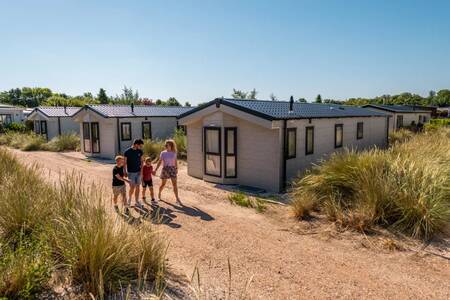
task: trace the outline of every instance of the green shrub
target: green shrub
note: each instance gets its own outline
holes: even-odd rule
[[[44,146],[46,142],[45,138],[39,135],[32,133],[25,133],[19,132],[9,131],[4,134],[0,135],[0,145],[6,145],[18,149],[25,151],[32,151],[41,150]]]
[[[185,132],[181,129],[176,129],[174,133],[173,139],[177,145],[178,155],[179,158],[185,158],[187,155],[187,138]]]
[[[414,132],[405,128],[401,128],[401,129],[394,131],[389,134],[389,144],[392,145],[396,143],[402,143],[407,141],[411,139],[415,134]]]
[[[57,152],[66,151],[78,151],[80,147],[80,136],[74,133],[70,133],[68,134],[62,134],[56,137],[55,137],[45,145],[45,148],[51,151]]]
[[[248,196],[241,192],[236,192],[238,193],[231,193],[228,197],[230,203],[244,207],[257,209],[256,210],[259,212],[263,212],[266,208],[265,202],[257,198]]]
[[[28,130],[25,124],[20,123],[16,123],[14,122],[5,126],[4,128],[9,131],[22,132],[26,132]]]
[[[305,217],[316,207],[326,213],[330,220],[335,221],[344,226],[368,231],[374,225],[380,225],[396,229],[417,238],[428,239],[450,222],[450,145],[450,130],[441,130],[433,133],[418,134],[403,143],[397,143],[389,150],[371,150],[358,153],[350,151],[334,154],[326,161],[315,167],[303,177],[296,180],[291,193],[293,201],[292,210],[299,219]]]
[[[0,257],[0,296],[12,299],[36,299],[36,295],[46,286],[50,277],[54,265],[51,256],[51,252],[45,240],[31,239],[26,238],[20,240],[17,245],[8,245],[7,243],[0,245],[0,250],[2,254]]]
[[[164,151],[164,141],[158,140],[153,140],[149,139],[144,141],[143,150],[145,156],[150,156],[153,160],[158,159],[160,154],[163,149]]]

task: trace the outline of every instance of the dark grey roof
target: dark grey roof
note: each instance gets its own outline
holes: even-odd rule
[[[131,105],[86,105],[84,109],[90,109],[95,112],[106,118],[111,117],[176,117],[183,113],[187,112],[193,108],[189,107],[165,106],[141,106],[135,105],[133,111]]]
[[[409,105],[393,105],[373,104],[368,104],[363,106],[365,108],[372,108],[393,112],[402,112],[406,113],[423,112],[429,112],[429,110],[425,110],[418,107],[416,107]]]
[[[292,112],[289,112],[290,103],[286,101],[254,100],[243,100],[218,98],[208,103],[196,108],[180,116],[180,118],[184,117],[196,111],[198,111],[208,106],[213,105],[218,103],[232,107],[260,117],[269,120],[295,119],[314,118],[328,118],[353,117],[387,116],[386,114],[361,107],[344,105],[307,103],[294,102]]]
[[[42,106],[34,109],[32,113],[35,111],[38,111],[48,117],[71,117],[77,113],[81,108],[79,107],[65,107],[67,108],[61,107],[46,107]]]

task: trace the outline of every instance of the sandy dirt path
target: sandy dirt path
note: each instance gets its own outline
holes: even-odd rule
[[[388,251],[376,246],[368,248],[360,234],[345,234],[334,236],[319,234],[298,234],[298,223],[292,220],[286,207],[278,206],[261,215],[252,210],[231,205],[227,199],[228,192],[213,185],[188,176],[184,164],[179,171],[180,194],[185,207],[175,206],[171,189],[164,192],[161,206],[172,219],[169,224],[156,225],[168,235],[170,242],[168,257],[171,268],[179,274],[190,276],[197,263],[205,293],[212,299],[223,299],[229,285],[227,261],[229,257],[232,268],[232,291],[235,296],[244,286],[249,278],[253,278],[248,291],[252,299],[333,299],[337,298],[372,299],[388,298],[403,299],[450,299],[450,261],[437,256],[421,254],[413,251]],[[86,161],[80,153],[23,152],[14,151],[23,162],[40,164],[44,175],[56,179],[59,173],[73,170],[82,172],[87,180],[103,184],[109,192],[112,165],[106,162]],[[154,185],[160,185],[157,178]],[[446,256],[449,249],[444,249]]]

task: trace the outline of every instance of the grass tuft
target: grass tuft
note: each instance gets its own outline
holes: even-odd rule
[[[436,232],[441,231],[450,221],[450,130],[444,128],[438,131],[416,135],[401,142],[397,142],[388,150],[375,149],[361,152],[348,151],[333,154],[330,159],[315,167],[303,177],[295,180],[291,193],[293,214],[298,218],[305,218],[315,209],[319,209],[325,213],[331,221],[335,221],[343,226],[363,231],[369,230],[375,225],[380,225],[398,230],[416,238],[430,239]]]
[[[240,206],[250,208],[254,208],[257,212],[261,212],[260,213],[265,211],[267,207],[263,200],[261,200],[257,198],[248,196],[241,192],[236,192],[238,193],[231,193],[228,197],[230,203]]]
[[[0,284],[0,296],[27,298],[45,286],[48,270],[54,270],[56,266],[66,269],[72,277],[70,281],[83,287],[85,291],[99,298],[104,298],[115,293],[123,285],[135,284],[156,281],[161,287],[164,281],[166,245],[161,235],[148,223],[133,227],[108,213],[102,198],[102,189],[94,185],[86,189],[82,177],[76,174],[66,175],[57,185],[49,185],[36,167],[26,167],[19,163],[12,154],[5,149],[0,149],[0,165],[8,165],[0,175],[0,219],[0,241],[2,241],[2,251],[9,255],[0,255],[0,273],[9,274],[6,288]],[[47,259],[47,252],[52,254],[52,260]]]

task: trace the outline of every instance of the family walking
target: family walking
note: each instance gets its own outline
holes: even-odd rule
[[[130,148],[125,151],[123,156],[116,156],[115,160],[116,164],[113,169],[113,178],[112,183],[114,208],[119,214],[118,199],[119,195],[121,196],[125,214],[129,215],[129,210],[133,196],[135,200],[135,206],[139,208],[143,208],[143,204],[139,201],[140,191],[140,186],[142,183],[142,201],[146,202],[146,190],[149,189],[152,205],[158,205],[158,200],[161,200],[161,194],[169,178],[171,180],[177,204],[182,205],[178,195],[177,178],[177,150],[176,143],[172,140],[165,140],[165,149],[161,152],[155,168],[153,168],[153,160],[149,157],[144,157],[142,149],[144,142],[140,139],[136,139]],[[162,164],[162,169],[160,174],[161,182],[158,193],[157,200],[154,195],[153,184],[153,178]],[[128,197],[127,196],[125,183],[129,183],[130,187]]]

